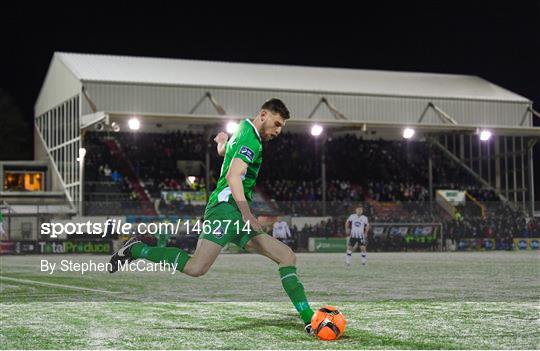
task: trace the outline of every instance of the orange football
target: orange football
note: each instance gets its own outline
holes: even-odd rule
[[[346,321],[344,315],[336,308],[332,306],[324,306],[316,311],[311,320],[311,325],[317,336],[322,340],[334,340],[340,337],[343,333],[345,329],[346,325]]]

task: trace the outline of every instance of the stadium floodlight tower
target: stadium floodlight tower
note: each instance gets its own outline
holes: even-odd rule
[[[321,125],[316,124],[311,127],[311,135],[315,136],[316,137],[320,136],[324,129],[323,128]]]
[[[480,131],[480,140],[483,141],[489,141],[492,135],[492,133],[488,130],[484,130]]]
[[[227,123],[226,128],[227,133],[232,134],[238,129],[238,123],[234,121],[231,121]]]
[[[135,117],[133,117],[128,121],[128,125],[130,129],[134,131],[139,130],[141,125],[139,119]]]
[[[415,134],[415,130],[412,128],[406,127],[408,128],[404,128],[403,133],[402,132],[403,138],[404,138],[408,140],[412,138]]]

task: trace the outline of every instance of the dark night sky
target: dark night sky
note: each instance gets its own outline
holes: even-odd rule
[[[293,11],[286,5],[270,4],[252,14],[229,16],[235,10],[211,7],[195,9],[179,9],[167,8],[157,2],[145,7],[134,7],[130,2],[119,2],[115,9],[107,5],[90,4],[86,7],[73,9],[68,6],[54,11],[43,5],[31,5],[31,15],[27,6],[2,11],[2,53],[0,57],[0,87],[12,95],[30,126],[33,118],[33,107],[54,51],[112,54],[266,63],[463,74],[477,75],[535,101],[535,109],[540,111],[540,33],[539,29],[540,1],[523,3],[509,2],[505,5],[469,3],[457,6],[451,1],[432,1],[425,5],[403,5],[399,8],[389,4],[352,9],[337,5],[310,5],[300,11]],[[20,159],[32,158],[31,127],[20,132],[27,134],[29,143],[20,147]]]

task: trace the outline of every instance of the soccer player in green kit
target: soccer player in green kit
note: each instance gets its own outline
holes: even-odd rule
[[[166,262],[178,265],[176,269],[195,278],[206,273],[212,265],[221,251],[222,247],[231,242],[249,251],[266,256],[278,264],[282,285],[305,324],[305,329],[311,336],[312,332],[310,323],[313,312],[309,305],[302,285],[296,271],[296,257],[292,250],[286,245],[264,232],[256,217],[252,213],[249,206],[262,160],[262,142],[278,137],[290,116],[288,109],[281,100],[274,98],[265,102],[257,116],[253,120],[244,119],[229,141],[226,133],[221,132],[215,138],[218,154],[224,158],[217,186],[210,197],[206,209],[204,219],[208,225],[200,235],[195,253],[191,256],[179,248],[171,247],[151,247],[133,238],[127,241],[111,258],[112,269],[111,274],[118,270],[118,263],[138,259],[145,259],[155,262]]]

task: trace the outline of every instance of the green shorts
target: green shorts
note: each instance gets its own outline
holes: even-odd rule
[[[229,242],[233,243],[243,249],[250,239],[260,234],[266,234],[263,232],[259,232],[249,228],[243,220],[242,216],[237,207],[227,202],[222,202],[210,208],[206,208],[200,238],[211,241],[223,247]]]

